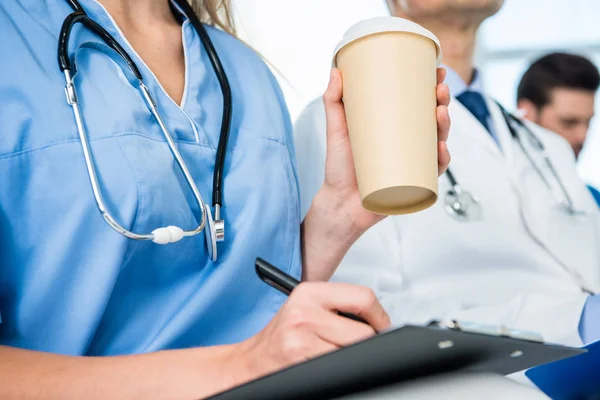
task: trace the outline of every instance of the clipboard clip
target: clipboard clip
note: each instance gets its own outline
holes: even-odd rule
[[[427,326],[432,327],[436,327],[444,329],[450,329],[462,332],[480,334],[492,336],[503,337],[540,343],[544,343],[544,339],[539,333],[509,328],[503,325],[496,326],[455,320],[432,320]]]

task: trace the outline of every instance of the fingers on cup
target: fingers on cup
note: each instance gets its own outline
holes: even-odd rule
[[[438,131],[438,141],[447,141],[451,123],[449,114],[448,107],[444,105],[437,106],[436,112]]]
[[[323,99],[326,106],[333,103],[341,103],[342,95],[342,84],[341,73],[336,67],[331,70],[330,80],[327,89],[323,95]]]
[[[441,67],[439,67],[436,72],[437,74],[437,83],[440,84],[445,80],[447,73],[446,69]]]
[[[438,142],[438,174],[441,175],[447,170],[451,160],[451,156],[448,150],[447,143],[442,141]]]
[[[327,131],[328,137],[347,134],[347,125],[345,111],[342,101],[342,82],[340,70],[334,68],[332,69],[331,78],[327,91],[323,94],[323,100],[325,107]]]
[[[445,84],[438,84],[437,88],[436,89],[436,93],[438,105],[443,105],[448,106],[450,102],[451,96],[450,97],[449,87]]]

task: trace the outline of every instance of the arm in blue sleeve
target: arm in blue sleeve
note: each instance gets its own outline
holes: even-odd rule
[[[595,296],[590,296],[584,306],[579,325],[579,334],[584,344],[588,344],[600,340],[600,295],[593,295]]]

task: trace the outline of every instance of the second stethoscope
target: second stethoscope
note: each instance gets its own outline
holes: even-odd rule
[[[541,141],[524,122],[504,109],[500,104],[498,104],[512,137],[518,144],[520,148],[550,193],[553,197],[554,201],[559,207],[563,211],[569,215],[574,215],[578,213],[570,196],[554,167],[547,153],[544,145]],[[456,178],[450,169],[447,169],[446,175],[450,183],[451,187],[446,193],[444,200],[444,205],[448,214],[462,221],[470,221],[479,219],[481,215],[481,204],[479,199],[470,192],[461,187]],[[529,152],[525,147],[517,130],[522,129],[528,137],[531,145],[541,156],[544,163],[551,172],[553,180],[555,180],[560,188],[562,196],[558,196],[553,189],[549,181],[535,162]]]
[[[116,39],[97,23],[91,19],[77,0],[66,0],[73,10],[65,19],[61,28],[58,47],[58,58],[59,66],[65,77],[67,102],[72,107],[91,185],[95,200],[102,216],[111,228],[128,238],[139,240],[151,240],[158,244],[174,243],[185,237],[195,236],[204,230],[209,256],[215,262],[217,258],[217,242],[224,241],[224,222],[221,218],[223,171],[231,122],[232,108],[231,91],[228,80],[213,44],[206,30],[186,0],[174,0],[188,18],[199,36],[219,82],[223,97],[223,114],[213,177],[213,192],[212,201],[215,211],[214,220],[209,206],[204,201],[166,125],[157,108],[157,104],[143,80],[142,74],[136,64]],[[68,53],[70,35],[73,28],[78,22],[96,34],[123,59],[136,79],[138,87],[146,104],[159,126],[171,152],[193,194],[201,213],[200,221],[196,229],[184,230],[177,226],[160,227],[147,234],[134,233],[120,225],[106,207],[98,181],[89,143],[74,84],[74,76],[76,72],[76,64],[71,62]]]

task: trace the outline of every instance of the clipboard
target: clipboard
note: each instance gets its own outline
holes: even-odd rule
[[[435,322],[427,326],[406,325],[339,350],[291,367],[216,395],[210,398],[214,400],[262,400],[272,398],[282,400],[327,399],[358,393],[431,375],[458,371],[494,373],[505,375],[584,353],[585,349],[567,347],[542,343],[536,335],[499,328],[489,328],[452,321],[448,323]]]

